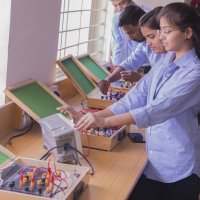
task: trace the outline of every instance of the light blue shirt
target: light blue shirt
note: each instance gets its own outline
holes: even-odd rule
[[[112,61],[114,66],[117,66],[123,61],[130,55],[132,51],[134,51],[138,44],[138,42],[134,41],[129,39],[128,35],[124,33],[122,29],[118,26],[120,13],[119,12],[115,14],[112,19],[112,26],[111,30],[112,34],[111,43],[112,57]]]
[[[197,116],[200,110],[200,60],[197,56],[193,48],[181,57],[173,61],[174,53],[170,52],[166,54],[165,58],[158,63],[147,75],[140,80],[136,86],[129,91],[126,96],[108,108],[115,114],[120,114],[130,112],[134,119],[138,128],[146,128],[146,145],[149,161],[144,171],[144,172],[148,178],[167,183],[175,182],[189,176],[193,173],[198,175],[200,178],[200,129],[198,125],[198,120]]]
[[[146,41],[139,43],[135,50],[135,51],[132,52],[130,56],[123,61],[119,66],[121,66],[125,68],[125,70],[137,71],[141,66],[145,65],[145,63],[150,62],[148,63],[152,66],[151,67],[155,66],[155,65],[159,60],[160,59],[166,55],[164,54],[155,54],[149,47],[146,43]]]
[[[113,17],[112,20],[112,24],[111,31],[112,35],[111,40],[112,60],[114,66],[117,66],[129,56],[135,49],[139,43],[135,41],[129,39],[128,35],[123,32],[122,28],[118,26],[121,12],[117,12]],[[144,7],[146,6],[139,6],[146,12],[147,12],[151,9]],[[144,64],[148,66],[148,62]]]

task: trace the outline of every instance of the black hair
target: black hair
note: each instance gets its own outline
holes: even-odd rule
[[[160,7],[157,7],[152,10],[141,17],[139,22],[140,26],[145,26],[151,29],[155,30],[160,29],[160,28],[159,24],[157,20],[157,16],[160,12],[163,7],[162,6],[158,6]]]
[[[133,0],[125,0],[130,3],[134,3]],[[113,0],[111,0],[111,1],[112,1]]]
[[[200,18],[194,8],[185,3],[175,2],[177,3],[173,3],[169,4],[163,8],[158,16],[158,21],[163,17],[173,26],[178,27],[183,33],[189,26],[192,30],[193,32],[192,41],[193,39],[193,44],[195,48],[197,54],[200,59]]]
[[[146,13],[138,6],[134,5],[130,4],[132,5],[127,6],[122,12],[120,15],[119,22],[119,27],[121,27],[127,25],[131,25],[135,26],[139,25],[139,22],[140,18]]]

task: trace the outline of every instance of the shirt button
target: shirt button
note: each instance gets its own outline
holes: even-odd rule
[[[151,149],[150,154],[152,154],[153,153]]]

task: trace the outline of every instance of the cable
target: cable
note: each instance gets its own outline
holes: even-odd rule
[[[13,136],[8,139],[8,141],[4,146],[7,144],[12,144],[11,141],[13,139],[17,137],[19,137],[27,133],[32,129],[34,124],[34,121],[31,117],[31,122],[27,125],[28,126],[21,130],[28,129],[23,132],[17,135]]]
[[[69,151],[73,154],[74,158],[74,159],[76,162],[77,165],[78,163],[81,167],[81,164],[79,160],[77,155],[73,150],[69,149]]]
[[[51,154],[52,153],[50,153],[42,160],[47,160],[47,157],[48,159]]]
[[[64,144],[64,148],[66,151],[68,147],[75,151],[83,157],[90,166],[92,171],[90,174],[90,175],[94,175],[94,169],[92,165],[87,158],[88,157],[84,157],[86,156],[80,152],[80,151],[73,147],[69,144]]]
[[[64,143],[63,145],[59,145],[52,148],[45,153],[40,159],[41,160],[43,160],[45,157],[46,159],[46,157],[52,150],[60,147],[64,147]]]
[[[94,169],[92,165],[87,158],[88,157],[84,157],[86,156],[80,152],[80,151],[73,147],[69,144],[68,143],[64,143],[66,144],[56,146],[47,151],[40,159],[41,160],[45,159],[48,154],[53,150],[60,147],[64,147],[65,152],[68,148],[71,148],[71,150],[75,151],[83,157],[90,166],[92,171],[90,174],[90,175],[94,175]]]

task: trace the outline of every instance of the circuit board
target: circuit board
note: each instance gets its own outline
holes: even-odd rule
[[[122,127],[110,128],[102,128],[96,127],[98,128],[92,128],[87,130],[83,132],[82,133],[82,134],[91,135],[101,136],[108,137],[112,136],[117,130],[121,128]]]
[[[1,171],[1,181],[0,190],[6,190],[11,192],[15,192],[45,197],[52,198],[62,195],[67,192],[77,180],[79,178],[80,174],[76,172],[68,172],[60,170],[53,170],[48,167],[39,167],[39,168],[32,166],[25,167],[21,165],[15,163],[10,166],[10,167],[5,169]]]
[[[88,95],[88,98],[103,100],[107,100],[115,102],[116,101],[117,101],[125,95],[127,91],[124,88],[120,88],[120,90],[118,89],[109,88],[108,92],[104,95],[97,87],[97,89],[93,91],[93,92]]]

